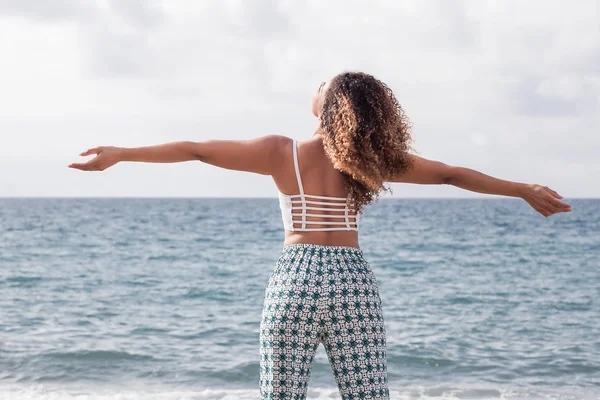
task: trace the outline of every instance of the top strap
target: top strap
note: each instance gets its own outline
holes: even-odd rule
[[[303,198],[304,192],[302,182],[300,175],[299,168],[298,158],[297,151],[298,153],[297,146],[297,142],[294,138],[293,141],[293,155],[295,171],[300,194]]]

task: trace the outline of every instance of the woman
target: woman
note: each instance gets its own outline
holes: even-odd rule
[[[260,386],[262,399],[305,399],[313,358],[320,342],[325,346],[342,399],[389,399],[386,358],[386,334],[376,278],[358,245],[358,228],[362,210],[384,190],[386,181],[425,184],[449,184],[471,191],[522,198],[544,217],[572,210],[556,192],[544,186],[500,180],[473,170],[426,159],[411,153],[411,138],[408,120],[389,87],[372,76],[364,73],[342,73],[319,87],[312,99],[312,112],[320,121],[312,137],[299,143],[284,136],[271,135],[249,140],[213,140],[202,142],[177,142],[138,148],[96,147],[80,155],[98,155],[86,163],[74,163],[68,167],[89,171],[101,171],[121,161],[165,163],[199,160],[223,168],[271,175],[278,189],[285,235],[283,253],[277,261],[266,290],[260,328]]]

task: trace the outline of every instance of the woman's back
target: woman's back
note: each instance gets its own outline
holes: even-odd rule
[[[321,136],[315,134],[310,140],[299,142],[290,139],[282,143],[281,150],[281,168],[272,176],[280,193],[280,202],[286,235],[285,244],[304,243],[358,247],[358,226],[359,218],[352,208],[345,205],[348,194],[343,175],[335,169],[332,163],[325,153]],[[296,154],[293,153],[296,145]]]

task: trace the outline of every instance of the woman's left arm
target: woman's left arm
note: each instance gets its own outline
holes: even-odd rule
[[[571,206],[559,200],[564,198],[548,187],[536,184],[529,184],[499,179],[469,168],[449,165],[439,161],[431,160],[411,154],[413,165],[412,169],[393,178],[391,182],[398,182],[422,184],[443,184],[452,185],[465,190],[481,193],[522,198],[534,209],[546,217],[559,212],[571,212]]]
[[[251,172],[267,175],[272,175],[280,166],[283,158],[281,150],[288,138],[278,135],[270,135],[248,140],[209,140],[201,142],[182,141],[142,147],[130,148],[103,146],[90,149],[80,154],[82,156],[97,155],[86,163],[72,163],[68,167],[86,171],[102,171],[120,162],[172,163],[197,160],[226,169]]]

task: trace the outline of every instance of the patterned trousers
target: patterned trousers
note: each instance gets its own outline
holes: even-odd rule
[[[276,263],[266,289],[260,328],[260,391],[262,400],[306,400],[309,377],[315,353],[320,343],[324,345],[342,400],[373,399],[389,399],[387,371],[385,329],[376,279],[361,250],[353,247],[304,244],[293,244],[284,247],[283,253]]]

